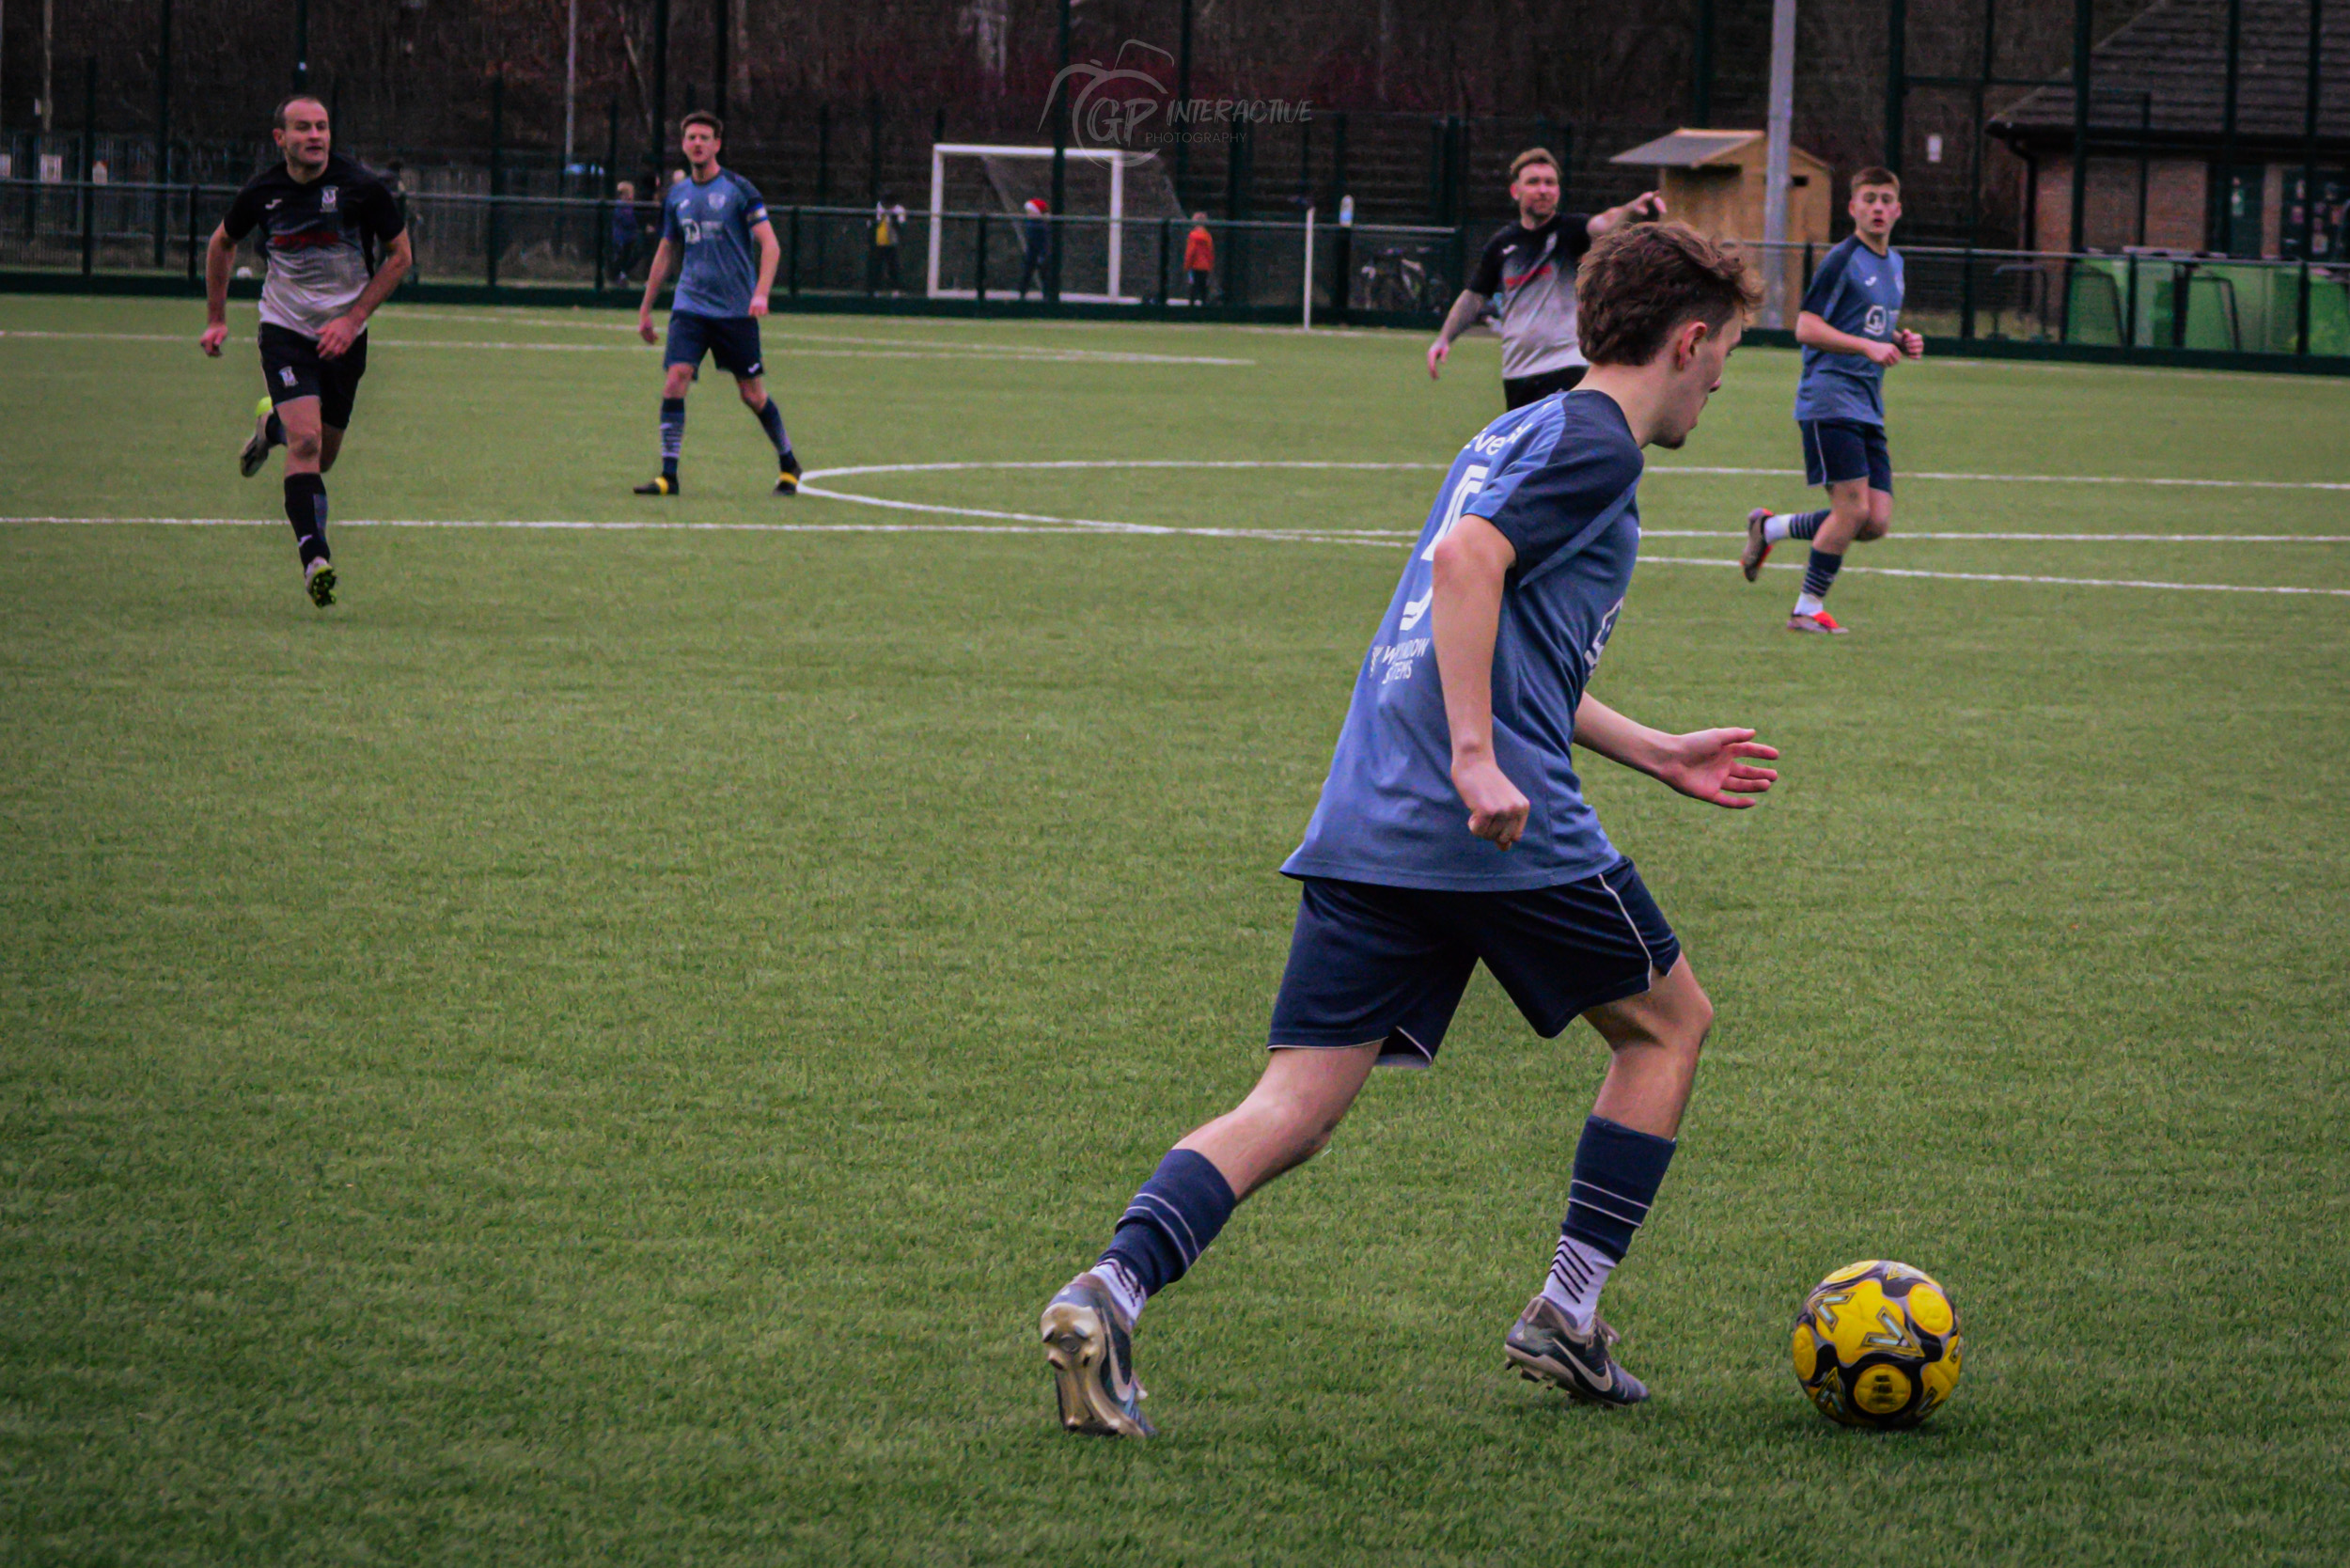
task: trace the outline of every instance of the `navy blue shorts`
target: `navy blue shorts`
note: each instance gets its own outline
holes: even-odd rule
[[[1870,488],[1889,494],[1893,489],[1893,476],[1884,427],[1843,419],[1799,420],[1805,454],[1807,486],[1819,487],[1865,478]]]
[[[1350,1047],[1380,1042],[1382,1064],[1425,1066],[1432,1062],[1478,961],[1482,961],[1540,1036],[1552,1039],[1585,1011],[1646,992],[1653,975],[1670,971],[1681,949],[1668,922],[1628,858],[1604,872],[1573,883],[1527,891],[1473,893],[1421,890],[1305,877],[1288,963],[1273,1013],[1268,1043],[1273,1047]]]
[[[753,379],[764,374],[758,319],[752,317],[720,318],[673,309],[669,317],[664,368],[686,364],[698,368],[705,353],[712,357],[719,368],[740,379]]]

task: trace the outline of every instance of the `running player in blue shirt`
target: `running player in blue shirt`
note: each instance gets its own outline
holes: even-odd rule
[[[1862,168],[1853,179],[1848,207],[1856,232],[1826,253],[1806,291],[1794,334],[1804,352],[1794,414],[1803,436],[1808,484],[1828,488],[1830,508],[1799,514],[1776,514],[1760,507],[1749,513],[1741,566],[1747,580],[1753,582],[1774,543],[1789,538],[1812,541],[1803,586],[1786,627],[1790,632],[1841,634],[1845,630],[1827,614],[1824,602],[1850,543],[1885,538],[1892,513],[1892,472],[1884,427],[1882,384],[1885,368],[1925,353],[1921,335],[1897,327],[1904,291],[1903,258],[1889,248],[1889,236],[1902,212],[1898,177],[1884,168]]]
[[[1666,735],[1615,713],[1587,687],[1622,610],[1638,551],[1637,492],[1646,445],[1679,447],[1696,425],[1756,297],[1740,259],[1678,224],[1628,226],[1598,239],[1579,267],[1579,338],[1591,368],[1578,388],[1502,415],[1462,450],[1444,480],[1359,672],[1325,785],[1302,843],[1283,868],[1303,888],[1261,1082],[1239,1106],[1184,1137],[1124,1211],[1107,1249],[1047,1305],[1040,1325],[1065,1428],[1104,1435],[1151,1435],[1131,1368],[1131,1333],[1146,1300],[1193,1265],[1244,1198],[1324,1148],[1376,1065],[1429,1066],[1480,959],[1544,1039],[1583,1016],[1614,1054],[1574,1157],[1566,1214],[1545,1283],[1504,1339],[1511,1365],[1585,1402],[1631,1405],[1647,1392],[1611,1356],[1614,1332],[1597,1317],[1599,1291],[1656,1198],[1713,1012],[1666,918],[1584,800],[1569,749],[1575,743],[1703,802],[1741,808],[1772,785],[1775,752],[1744,728]]]
[[[765,391],[758,320],[769,312],[769,293],[781,251],[759,192],[746,180],[718,166],[723,124],[713,115],[696,111],[682,121],[682,145],[691,178],[675,181],[663,198],[659,243],[649,268],[639,316],[638,332],[648,344],[657,340],[650,315],[668,269],[682,255],[682,263],[672,303],[665,358],[666,379],[660,416],[662,474],[634,489],[637,494],[671,495],[679,493],[678,468],[684,427],[686,395],[706,353],[736,378],[741,398],[759,420],[776,451],[779,469],[775,494],[795,495],[802,472],[777,408]]]

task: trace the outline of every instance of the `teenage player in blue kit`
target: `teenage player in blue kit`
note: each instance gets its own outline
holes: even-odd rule
[[[1065,1427],[1101,1435],[1150,1435],[1131,1362],[1131,1333],[1146,1300],[1192,1266],[1243,1199],[1324,1147],[1378,1064],[1428,1066],[1480,960],[1545,1039],[1583,1016],[1613,1054],[1574,1156],[1566,1214],[1546,1280],[1503,1341],[1510,1365],[1580,1400],[1609,1405],[1638,1403],[1647,1392],[1611,1356],[1614,1332],[1597,1317],[1599,1292],[1656,1198],[1713,1012],[1666,918],[1584,800],[1569,750],[1574,743],[1717,807],[1743,808],[1773,783],[1775,752],[1744,728],[1666,735],[1615,713],[1586,689],[1624,602],[1637,557],[1642,447],[1680,447],[1695,425],[1756,300],[1741,261],[1682,225],[1637,225],[1600,237],[1580,265],[1580,342],[1591,367],[1578,388],[1501,416],[1452,463],[1362,666],[1319,805],[1284,872],[1301,881],[1301,902],[1260,1082],[1239,1106],[1184,1137],[1128,1206],[1104,1254],[1051,1300],[1040,1324]]]
[[[1811,542],[1803,586],[1786,626],[1793,633],[1842,634],[1845,630],[1827,614],[1824,603],[1850,543],[1885,538],[1892,512],[1892,472],[1884,427],[1883,375],[1888,368],[1925,353],[1921,335],[1897,327],[1904,293],[1904,259],[1889,247],[1889,236],[1902,212],[1898,177],[1872,166],[1854,175],[1848,208],[1856,232],[1826,253],[1806,291],[1794,334],[1803,351],[1794,416],[1802,431],[1808,485],[1827,487],[1830,508],[1794,515],[1751,510],[1740,565],[1747,581],[1753,582],[1775,542],[1791,538]]]
[[[634,490],[637,494],[676,495],[687,394],[705,354],[735,377],[743,402],[753,412],[776,451],[779,470],[775,494],[796,494],[802,472],[776,406],[765,391],[758,319],[766,315],[780,248],[760,193],[748,181],[718,165],[723,124],[713,115],[697,112],[683,117],[681,144],[691,176],[673,183],[664,196],[658,246],[648,272],[637,328],[646,343],[657,341],[651,313],[669,267],[682,258],[664,356],[666,378],[660,417],[662,473]]]

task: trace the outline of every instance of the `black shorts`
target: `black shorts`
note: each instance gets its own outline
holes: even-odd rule
[[[1271,1047],[1344,1047],[1380,1042],[1382,1064],[1421,1066],[1431,1064],[1477,963],[1481,959],[1540,1036],[1551,1039],[1585,1011],[1647,991],[1654,975],[1670,971],[1681,951],[1674,933],[1629,860],[1574,883],[1525,891],[1467,893],[1421,890],[1305,877],[1292,947],[1267,1039]]]
[[[1865,478],[1870,488],[1889,494],[1893,489],[1893,476],[1884,427],[1852,420],[1823,419],[1798,421],[1803,437],[1808,486],[1819,487]]]
[[[1588,370],[1588,366],[1574,365],[1534,376],[1503,379],[1506,409],[1513,411],[1552,394],[1574,389]]]
[[[317,338],[267,321],[259,327],[258,346],[266,384],[274,407],[297,399],[314,397],[320,400],[321,424],[327,429],[348,430],[358,385],[367,369],[368,337],[363,331],[341,357],[324,360],[319,355]]]
[[[743,381],[763,375],[763,365],[758,319],[752,317],[722,318],[674,310],[670,314],[664,360],[665,368],[684,364],[698,368],[705,353],[711,356],[719,368]]]

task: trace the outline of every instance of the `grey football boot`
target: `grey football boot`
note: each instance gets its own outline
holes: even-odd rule
[[[1545,1296],[1537,1294],[1504,1338],[1506,1361],[1526,1378],[1561,1389],[1578,1401],[1608,1406],[1626,1406],[1645,1401],[1649,1396],[1645,1386],[1616,1362],[1610,1351],[1621,1336],[1596,1316],[1589,1335],[1576,1335],[1567,1315]]]
[[[1041,1334],[1055,1380],[1060,1418],[1066,1430],[1101,1435],[1148,1437],[1156,1432],[1139,1406],[1146,1394],[1132,1373],[1131,1327],[1121,1317],[1105,1284],[1089,1270],[1078,1276],[1048,1303],[1041,1321]]]

